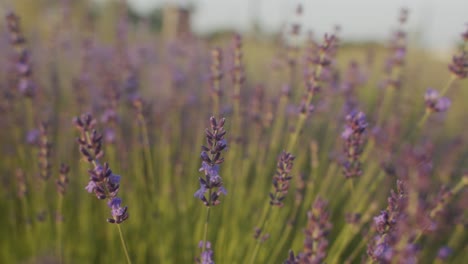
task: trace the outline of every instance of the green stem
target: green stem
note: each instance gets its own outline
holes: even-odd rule
[[[268,220],[271,210],[271,206],[272,207],[268,202],[266,209],[265,207],[264,212],[262,219],[260,223],[261,223],[259,227],[261,231],[261,233],[264,233],[269,221]],[[261,234],[260,234],[258,238],[256,240],[257,243],[256,244],[251,258],[249,263],[254,264],[257,255],[260,247],[262,243]]]
[[[349,189],[350,195],[352,195],[354,190],[354,185],[353,178],[349,178],[348,180],[347,178],[348,183],[348,187]]]
[[[428,110],[426,110],[425,113],[417,124],[417,129],[421,129],[425,124],[427,121],[428,117],[429,117],[431,112]]]
[[[145,121],[143,117],[141,117],[141,132],[142,134],[144,147],[143,148],[144,153],[148,172],[147,180],[150,186],[149,190],[151,191],[155,189],[155,184],[153,180],[155,176],[152,163],[153,161],[150,149],[150,144],[149,139],[148,132]]]
[[[452,74],[450,78],[449,79],[446,84],[441,91],[440,94],[441,97],[445,95],[451,87],[455,80],[456,80],[456,76]]]
[[[202,245],[202,253],[205,252],[207,241],[208,228],[210,215],[210,211],[211,206],[208,206],[207,209],[207,213],[205,222],[204,227],[204,231]],[[211,189],[210,191],[210,198],[211,196]]]
[[[123,247],[126,258],[128,264],[131,264],[132,263],[128,252],[126,244],[124,239],[122,230],[121,229],[120,224],[117,224],[118,229],[119,233],[122,246]]]
[[[56,224],[57,232],[57,255],[59,262],[60,263],[64,263],[63,254],[63,249],[62,245],[63,241],[62,236],[63,223],[61,218],[62,216],[63,201],[63,197],[62,194],[59,194],[57,206]]]

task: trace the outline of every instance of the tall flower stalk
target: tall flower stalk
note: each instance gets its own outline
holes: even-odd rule
[[[293,162],[295,158],[293,155],[287,152],[283,151],[278,159],[276,172],[273,178],[272,183],[275,190],[269,194],[270,200],[264,209],[264,213],[260,221],[260,225],[255,228],[255,232],[254,236],[256,243],[253,253],[250,259],[251,264],[255,263],[258,252],[261,245],[269,238],[269,234],[263,232],[267,229],[270,218],[271,211],[273,206],[276,206],[280,208],[284,206],[283,202],[287,195],[292,177],[290,174],[293,166]]]
[[[202,247],[202,255],[206,253],[208,228],[210,216],[210,208],[219,204],[220,202],[220,194],[227,195],[227,192],[223,185],[222,179],[219,174],[220,164],[224,162],[224,158],[222,156],[222,151],[226,149],[227,143],[224,137],[226,133],[224,129],[225,119],[223,118],[217,121],[215,117],[210,117],[210,128],[205,130],[207,146],[202,146],[201,156],[202,162],[201,169],[198,171],[203,172],[203,176],[199,177],[200,188],[195,192],[194,197],[200,199],[207,208],[207,213],[204,228],[203,239],[201,249]]]
[[[111,210],[112,218],[108,218],[107,221],[112,224],[117,224],[117,226],[121,242],[127,259],[127,263],[131,263],[127,248],[120,225],[123,222],[128,219],[129,215],[126,207],[121,206],[122,200],[117,196],[120,186],[120,182],[121,176],[114,174],[110,168],[108,163],[100,164],[99,159],[103,157],[104,153],[102,146],[102,142],[103,136],[97,132],[95,128],[96,124],[96,120],[89,114],[85,114],[80,117],[76,117],[73,121],[80,132],[80,136],[77,140],[80,152],[85,160],[94,167],[88,171],[89,175],[89,180],[88,185],[84,188],[90,193],[94,193],[99,200],[107,200],[107,203]]]
[[[68,165],[62,163],[60,167],[59,176],[57,180],[56,179],[56,184],[58,195],[57,209],[55,221],[56,221],[57,237],[57,256],[59,259],[60,263],[64,263],[63,252],[63,244],[62,246],[63,240],[63,216],[62,212],[63,208],[63,198],[66,192],[69,180],[68,179],[68,175],[70,168]]]

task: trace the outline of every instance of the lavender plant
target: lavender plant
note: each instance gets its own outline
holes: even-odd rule
[[[221,176],[219,175],[220,165],[224,162],[224,158],[222,156],[222,151],[226,149],[227,143],[224,137],[227,133],[224,129],[225,119],[216,120],[216,118],[212,116],[210,119],[210,128],[205,130],[207,146],[202,146],[201,156],[202,162],[200,170],[205,175],[199,178],[200,188],[195,192],[194,197],[200,199],[207,208],[207,212],[204,230],[203,240],[201,242],[202,253],[201,254],[202,263],[212,263],[208,260],[212,258],[206,255],[212,255],[212,251],[206,249],[210,243],[207,241],[208,231],[208,227],[210,216],[210,208],[219,204],[220,202],[220,194],[227,195],[227,190],[224,188]]]
[[[76,117],[74,120],[75,125],[80,132],[80,137],[76,139],[79,145],[80,152],[85,160],[94,167],[88,171],[89,175],[89,180],[88,185],[84,188],[90,193],[94,193],[98,199],[102,200],[107,199],[107,204],[111,210],[112,218],[107,219],[108,223],[117,224],[120,237],[127,261],[130,264],[131,262],[123,236],[120,225],[123,222],[128,219],[129,215],[127,211],[127,207],[122,207],[122,199],[116,196],[120,188],[120,180],[121,176],[114,174],[110,168],[108,163],[100,164],[99,159],[103,157],[104,153],[102,149],[102,142],[103,136],[97,132],[95,128],[96,124],[96,120],[89,114],[84,114],[80,117]]]

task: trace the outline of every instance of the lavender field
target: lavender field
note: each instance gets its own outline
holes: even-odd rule
[[[331,25],[328,34],[318,34],[293,22],[287,23],[282,33],[272,36],[226,32],[211,36],[197,36],[181,26],[184,21],[158,29],[151,20],[136,19],[121,2],[100,12],[87,5],[70,6],[57,4],[40,9],[55,15],[34,15],[14,6],[3,7],[0,35],[0,226],[0,263],[286,263],[467,263],[468,255],[468,52],[468,25],[452,25],[461,31],[452,55],[443,60],[411,42],[407,26],[412,10],[394,10],[394,28],[381,28],[388,33],[388,43],[350,43],[340,37],[344,27]],[[292,16],[303,15],[300,5]]]

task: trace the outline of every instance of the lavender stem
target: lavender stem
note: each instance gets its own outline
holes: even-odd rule
[[[119,233],[122,246],[124,250],[125,255],[127,260],[127,263],[130,264],[132,263],[130,258],[129,255],[125,241],[123,235],[120,225],[121,224],[117,224],[117,226]]]

